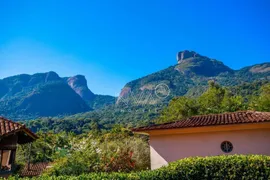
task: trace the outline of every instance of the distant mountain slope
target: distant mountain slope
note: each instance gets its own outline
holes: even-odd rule
[[[86,101],[91,101],[93,100],[95,96],[93,92],[89,89],[87,85],[87,81],[83,75],[77,75],[72,77],[66,78],[65,78],[68,84],[80,97]]]
[[[109,104],[115,104],[115,98],[110,96],[96,95],[91,92],[88,88],[86,79],[81,75],[68,78],[61,78],[54,72],[49,72],[47,73],[39,73],[32,75],[23,74],[6,78],[0,80],[0,115],[11,117],[14,119],[26,118],[35,118],[41,116],[47,116],[70,115],[84,112],[92,110],[92,108],[99,108]]]
[[[38,116],[54,116],[62,114],[73,114],[77,113],[84,112],[91,110],[87,105],[76,92],[71,89],[69,85],[62,80],[55,72],[50,72],[46,73],[40,73],[32,75],[26,75],[24,74],[6,78],[0,81],[0,114],[8,117],[13,116],[25,115]]]
[[[106,120],[118,122],[124,120],[130,122],[138,119],[150,117],[153,118],[157,116],[162,108],[174,97],[179,96],[198,96],[204,92],[207,88],[209,80],[213,80],[223,86],[233,86],[260,81],[269,82],[270,78],[270,62],[255,65],[243,68],[239,70],[234,70],[225,65],[220,61],[203,56],[193,51],[182,51],[177,54],[177,64],[160,71],[154,73],[130,82],[125,85],[116,101],[116,97],[95,94],[88,88],[87,81],[83,75],[61,78],[55,72],[41,73],[30,75],[24,74],[10,77],[0,80],[0,115],[6,116],[15,119],[26,119],[35,118],[41,116],[47,116],[70,115],[87,112],[93,110],[101,110]],[[251,94],[249,87],[242,94]],[[260,87],[260,83],[254,87]],[[120,106],[109,106],[116,104]]]
[[[93,109],[98,109],[108,105],[115,104],[116,100],[116,98],[112,96],[106,95],[102,95],[94,94],[88,87],[86,78],[82,75],[78,75],[71,77],[67,78],[63,78],[74,91]]]
[[[137,105],[139,102],[146,103],[140,97],[147,97],[146,94],[151,94],[152,98],[147,100],[148,104],[155,104],[165,100],[167,102],[173,97],[187,95],[199,95],[206,89],[208,80],[214,80],[223,86],[229,86],[238,85],[245,82],[252,82],[256,80],[270,80],[270,64],[269,62],[248,67],[243,68],[239,70],[234,70],[225,65],[220,61],[203,56],[193,51],[184,51],[178,52],[177,57],[178,64],[157,72],[127,83],[121,92],[117,100],[118,104],[126,104],[127,102],[134,105],[134,98]],[[156,89],[161,85],[167,87],[168,95],[166,99],[161,99],[156,96]]]
[[[74,114],[91,110],[84,101],[66,84],[62,82],[51,82],[53,83],[48,83],[40,86],[32,91],[29,95],[22,99],[18,107],[18,108],[23,109],[26,113],[33,114],[37,114],[40,116],[55,116],[63,114]]]

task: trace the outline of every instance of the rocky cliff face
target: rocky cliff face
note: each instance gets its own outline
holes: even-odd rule
[[[177,60],[178,60],[178,64],[175,69],[184,74],[188,76],[192,76],[197,75],[210,77],[211,76],[216,76],[222,73],[233,73],[233,70],[227,66],[222,63],[222,62],[215,59],[212,59],[208,57],[204,56],[201,55],[193,51],[189,51],[185,50],[178,53]]]
[[[128,96],[131,91],[131,88],[127,87],[124,87],[121,91],[119,96],[116,102],[116,104],[119,104],[122,100],[124,103],[125,98]]]
[[[250,72],[255,73],[265,73],[270,72],[270,64],[268,63],[269,64],[264,63],[266,64],[261,64],[253,66],[249,69]]]
[[[177,58],[178,64],[182,63],[183,61],[184,60],[192,58],[191,59],[198,57],[204,57],[194,51],[184,50],[185,51],[181,51],[177,53]]]
[[[95,97],[94,93],[91,92],[87,85],[87,81],[85,77],[82,75],[76,75],[76,76],[68,78],[67,81],[68,85],[79,95],[80,95],[80,97],[86,101],[91,101]]]

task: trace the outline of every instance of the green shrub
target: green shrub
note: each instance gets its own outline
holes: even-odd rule
[[[77,179],[82,180],[90,179],[97,180],[124,180],[128,179],[133,180],[154,180],[152,179],[173,180],[185,179],[194,180],[270,180],[270,156],[252,155],[233,155],[231,156],[224,156],[208,157],[204,158],[200,157],[188,158],[171,163],[166,167],[161,168],[157,170],[151,171],[144,171],[136,173],[94,173],[86,174],[78,176],[43,176],[34,179],[55,180]],[[9,179],[16,179],[14,176]]]

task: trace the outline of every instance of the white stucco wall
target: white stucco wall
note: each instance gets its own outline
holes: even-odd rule
[[[233,145],[233,150],[230,154],[255,154],[270,155],[270,129],[256,129],[254,130],[239,130],[235,131],[215,132],[193,133],[187,134],[165,135],[160,135],[150,136],[151,168],[156,169],[166,165],[170,162],[178,160],[183,158],[195,156],[214,156],[218,155],[225,154],[221,149],[221,143],[224,141],[230,141]]]

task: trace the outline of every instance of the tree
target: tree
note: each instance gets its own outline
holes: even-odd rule
[[[165,109],[164,110],[158,121],[160,123],[168,122],[173,121],[180,120],[184,118],[191,117],[189,116],[195,115],[199,113],[199,105],[196,99],[194,99],[186,97],[177,97],[179,98],[174,98],[170,103],[168,107]]]
[[[200,114],[219,113],[222,111],[221,108],[221,102],[223,101],[225,93],[225,89],[223,88],[219,85],[212,81],[209,82],[209,87],[207,91],[201,95],[198,99],[200,106]]]
[[[158,123],[162,123],[175,121],[187,118],[194,115],[208,114],[213,113],[232,112],[240,110],[244,110],[248,108],[247,103],[244,102],[244,98],[242,96],[236,95],[232,93],[228,90],[215,83],[212,81],[209,82],[209,87],[206,92],[201,95],[200,97],[196,98],[181,97],[175,98],[171,101],[166,109],[165,108],[160,117],[157,121]],[[263,106],[266,107],[267,102],[260,102],[264,104]],[[266,91],[264,96],[268,95]]]
[[[254,96],[250,104],[251,109],[257,110],[260,111],[268,111],[269,113],[270,109],[270,83],[265,85],[260,89],[261,92],[259,96]]]
[[[224,112],[234,112],[239,110],[243,110],[247,108],[247,107],[244,102],[244,98],[241,96],[235,96],[233,95],[227,90],[225,93],[224,97],[221,103],[221,111]]]

